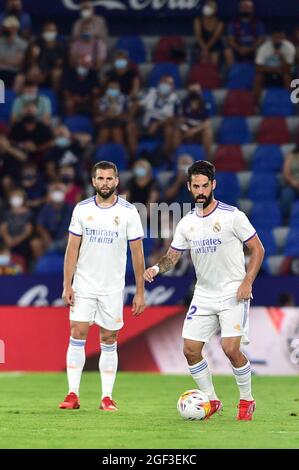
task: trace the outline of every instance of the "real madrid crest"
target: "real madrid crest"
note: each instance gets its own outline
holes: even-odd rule
[[[221,226],[219,222],[216,222],[213,227],[213,231],[216,232],[220,232],[221,230]]]
[[[120,223],[120,218],[117,216],[116,215],[113,221],[114,226],[115,225],[119,225]]]

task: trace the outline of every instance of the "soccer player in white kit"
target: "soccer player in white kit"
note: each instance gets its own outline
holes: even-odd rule
[[[85,363],[85,345],[89,327],[94,323],[100,326],[100,336],[101,352],[99,361],[102,389],[102,397],[100,409],[108,411],[117,411],[117,406],[112,397],[118,362],[117,347],[117,335],[123,324],[123,292],[125,284],[127,245],[129,240],[136,283],[136,292],[133,300],[132,315],[140,315],[145,308],[144,295],[144,259],[142,242],[143,230],[140,217],[135,206],[115,194],[119,181],[117,168],[114,163],[103,161],[95,165],[92,172],[92,183],[96,191],[96,195],[77,204],[74,209],[69,229],[69,240],[66,250],[64,268],[64,288],[62,296],[65,302],[70,305],[70,317],[71,335],[67,355],[67,373],[69,392],[59,407],[63,409],[76,409],[80,408],[79,389],[82,371]]]
[[[188,362],[189,370],[199,389],[206,393],[210,399],[211,409],[208,417],[221,410],[222,404],[216,394],[207,362],[202,355],[202,348],[220,326],[222,348],[231,363],[240,394],[237,419],[242,420],[251,420],[255,407],[255,402],[251,393],[251,368],[247,358],[240,350],[240,344],[248,344],[248,313],[253,284],[262,263],[264,255],[264,249],[253,227],[244,213],[234,207],[214,199],[213,192],[216,186],[214,165],[206,161],[196,161],[188,170],[188,188],[196,202],[195,208],[180,220],[176,228],[174,238],[168,251],[156,265],[146,270],[144,276],[148,282],[152,282],[157,274],[166,272],[176,264],[184,250],[190,249],[197,279],[193,298],[185,319],[182,335],[184,339],[184,353]],[[243,248],[244,243],[251,254],[246,272]]]

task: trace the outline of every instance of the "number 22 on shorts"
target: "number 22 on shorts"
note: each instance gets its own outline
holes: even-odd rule
[[[189,320],[190,320],[194,317],[193,316],[197,310],[197,307],[195,305],[191,305],[187,314],[187,315],[186,319]]]

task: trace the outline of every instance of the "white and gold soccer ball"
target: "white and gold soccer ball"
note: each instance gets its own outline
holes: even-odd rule
[[[208,397],[205,393],[198,389],[193,389],[185,392],[180,396],[177,404],[177,408],[179,413],[183,419],[190,420],[204,420],[209,413],[211,409],[210,401]]]

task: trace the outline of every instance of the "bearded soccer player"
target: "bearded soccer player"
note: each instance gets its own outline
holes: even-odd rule
[[[188,170],[188,189],[192,194],[196,203],[195,208],[180,220],[176,228],[174,238],[168,251],[155,266],[149,268],[144,272],[145,281],[152,282],[158,273],[165,273],[177,263],[183,250],[190,249],[197,279],[193,298],[186,316],[182,334],[184,341],[184,353],[188,363],[189,370],[199,389],[206,393],[210,399],[211,409],[208,417],[222,409],[222,404],[216,394],[207,362],[202,355],[202,348],[221,325],[221,342],[223,350],[230,361],[240,394],[237,420],[251,420],[255,407],[255,403],[251,390],[251,371],[250,362],[240,349],[240,344],[248,344],[248,313],[253,284],[262,263],[264,255],[264,249],[255,230],[244,213],[234,207],[214,199],[214,192],[216,185],[214,165],[207,161],[196,161]],[[249,249],[250,255],[249,263],[246,272],[243,244]]]
[[[102,161],[95,165],[92,172],[92,183],[96,191],[96,195],[77,204],[74,210],[69,229],[69,240],[66,250],[64,268],[64,288],[62,296],[65,302],[70,305],[70,319],[71,335],[67,355],[67,374],[69,390],[65,400],[58,406],[63,409],[76,409],[80,408],[79,391],[81,376],[85,361],[85,345],[90,325],[94,323],[100,326],[100,338],[101,350],[99,364],[102,388],[102,397],[100,409],[107,411],[117,411],[117,406],[112,395],[118,364],[117,345],[117,335],[123,324],[123,293],[125,282],[127,243],[129,241],[136,283],[136,293],[133,300],[132,313],[139,316],[145,308],[144,295],[144,259],[142,242],[143,230],[140,218],[135,206],[115,194],[119,181],[117,167],[111,162]]]

